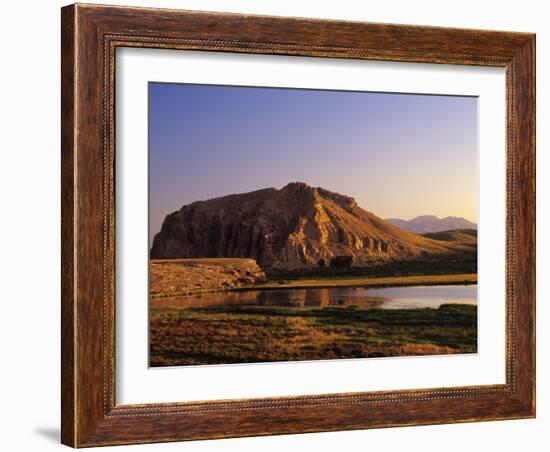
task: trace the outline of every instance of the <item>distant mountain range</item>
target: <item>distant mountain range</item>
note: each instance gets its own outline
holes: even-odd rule
[[[391,218],[384,220],[399,227],[418,234],[422,234],[436,232],[460,229],[472,229],[477,230],[477,224],[470,221],[464,218],[460,217],[449,216],[441,219],[433,215],[422,215],[410,220],[406,220],[394,218]]]
[[[154,238],[151,253],[151,259],[235,257],[255,259],[262,268],[293,270],[328,265],[335,257],[346,257],[352,260],[354,266],[366,266],[394,262],[409,262],[419,260],[446,260],[465,253],[472,254],[477,246],[418,235],[396,226],[359,207],[354,198],[329,191],[320,187],[313,187],[301,182],[293,182],[280,189],[267,188],[248,193],[234,194],[204,201],[196,201],[165,217],[161,230]],[[446,229],[464,228],[463,223],[450,223]]]

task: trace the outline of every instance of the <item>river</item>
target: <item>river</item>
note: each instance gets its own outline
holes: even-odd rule
[[[417,286],[374,288],[362,287],[341,287],[297,289],[279,289],[236,291],[221,292],[165,299],[155,301],[155,306],[170,306],[184,308],[191,308],[221,305],[236,305],[277,306],[301,309],[324,307],[343,307],[356,305],[364,309],[398,309],[437,308],[441,305],[448,303],[477,304],[477,285],[439,285],[437,286]]]

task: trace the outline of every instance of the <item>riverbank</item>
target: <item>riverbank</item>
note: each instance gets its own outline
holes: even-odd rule
[[[288,275],[266,274],[253,259],[235,258],[199,258],[191,259],[150,260],[149,267],[150,296],[151,300],[219,292],[224,292],[248,290],[324,288],[339,287],[394,287],[428,285],[465,285],[477,283],[477,273],[468,272],[443,274],[436,272],[427,272],[420,275],[364,274],[365,269],[361,269],[361,273],[357,274],[358,269],[352,268],[349,273],[323,274],[292,274]]]
[[[250,284],[232,290],[286,289],[328,288],[333,287],[390,287],[442,285],[464,285],[477,284],[477,273],[467,273],[463,274],[435,275],[402,276],[380,277],[358,276],[336,276],[305,278],[273,278],[257,284]]]
[[[269,306],[215,306],[195,308],[152,307],[150,314],[150,366],[163,366],[287,361],[320,360],[332,359],[475,353],[477,349],[477,306],[446,303],[437,309],[362,309],[355,306],[300,310],[290,308]]]

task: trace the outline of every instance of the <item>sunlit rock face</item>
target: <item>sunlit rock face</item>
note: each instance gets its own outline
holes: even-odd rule
[[[301,182],[293,182],[280,189],[268,188],[248,193],[230,195],[205,201],[194,202],[167,216],[164,221],[161,230],[154,238],[151,254],[152,259],[235,257],[255,259],[262,268],[291,270],[328,265],[335,256],[350,256],[354,266],[362,266],[393,261],[406,261],[449,253],[452,249],[452,244],[420,236],[406,231],[385,221],[358,206],[354,198],[329,191],[319,187],[313,187]]]

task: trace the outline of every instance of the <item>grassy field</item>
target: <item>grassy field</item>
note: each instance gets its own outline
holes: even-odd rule
[[[245,306],[222,306],[186,309],[159,307],[151,308],[150,327],[150,365],[155,366],[186,365],[308,360],[446,354],[459,353],[474,353],[477,349],[477,307],[469,305],[447,304],[437,309],[380,310],[359,308],[355,305],[344,308],[328,308],[301,310],[279,307]]]
[[[281,289],[290,288],[294,289],[311,288],[317,287],[321,288],[330,287],[353,287],[357,286],[366,287],[390,287],[424,285],[454,285],[477,284],[477,273],[468,273],[464,274],[434,275],[408,276],[374,277],[364,276],[337,276],[317,277],[309,278],[305,277],[293,279],[294,278],[270,278],[264,283],[246,286],[241,289]]]

